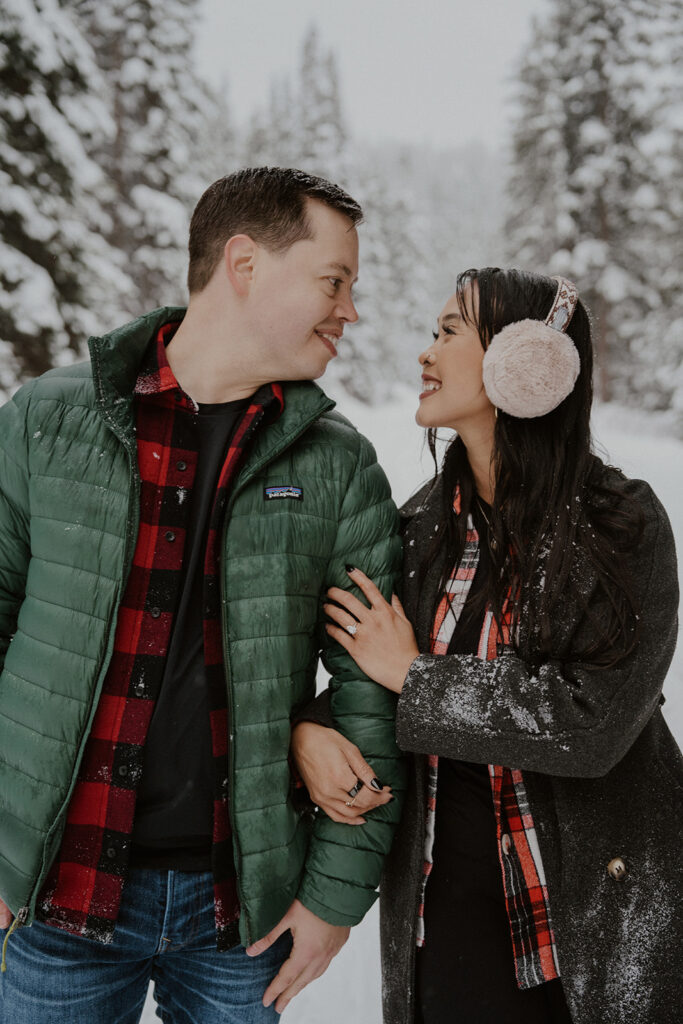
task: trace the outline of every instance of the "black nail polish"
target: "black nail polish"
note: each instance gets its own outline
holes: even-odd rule
[[[348,574],[349,573],[355,571],[355,567],[353,565],[347,564],[346,563],[345,568]]]
[[[379,792],[383,790],[384,788],[383,784],[375,777],[370,782],[370,787]]]

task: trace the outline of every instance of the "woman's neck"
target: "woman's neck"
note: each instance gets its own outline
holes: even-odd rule
[[[494,449],[493,434],[495,422],[495,417],[491,423],[478,425],[458,432],[466,448],[468,459],[474,480],[476,491],[485,502],[492,504],[494,495],[495,483],[495,468],[493,462],[493,453]]]

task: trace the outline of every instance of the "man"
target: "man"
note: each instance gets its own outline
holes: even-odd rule
[[[345,564],[362,567],[390,594],[399,560],[396,512],[373,451],[313,382],[335,356],[345,325],[357,319],[351,290],[357,274],[359,206],[337,186],[298,171],[258,167],[214,182],[198,203],[190,226],[189,307],[159,309],[90,343],[90,362],[51,371],[22,388],[0,412],[0,875],[1,921],[5,934],[0,1017],[15,1024],[59,1020],[87,1024],[138,1021],[150,977],[166,1021],[269,1022],[306,983],[321,974],[373,901],[384,854],[390,845],[403,781],[394,740],[393,704],[325,634],[321,598],[330,585],[350,586]],[[312,814],[293,782],[288,763],[290,718],[313,697],[319,649],[332,675],[333,715],[385,784],[380,805],[360,831]],[[383,785],[360,765],[367,791]],[[349,768],[347,789],[355,795],[358,781]]]

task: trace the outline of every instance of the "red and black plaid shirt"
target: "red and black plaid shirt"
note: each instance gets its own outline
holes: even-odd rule
[[[43,921],[79,935],[105,942],[112,941],[128,864],[138,782],[141,775],[145,742],[161,682],[183,578],[182,570],[191,494],[198,462],[197,407],[180,388],[167,361],[164,350],[178,325],[172,322],[162,327],[145,357],[134,389],[138,464],[141,482],[139,531],[129,580],[119,609],[112,656],[68,810],[62,845],[39,897],[39,916]],[[222,649],[219,562],[220,533],[229,489],[248,444],[263,418],[275,419],[283,410],[282,388],[276,384],[263,387],[253,397],[234,431],[220,474],[211,515],[204,570],[204,646],[212,738],[214,802],[212,859],[218,949],[234,945],[239,908],[228,808],[227,695]]]

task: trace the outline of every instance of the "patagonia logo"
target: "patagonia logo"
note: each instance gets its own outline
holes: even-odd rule
[[[285,499],[303,500],[303,489],[299,487],[291,485],[284,485],[280,486],[267,486],[264,490],[264,500]]]

